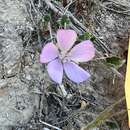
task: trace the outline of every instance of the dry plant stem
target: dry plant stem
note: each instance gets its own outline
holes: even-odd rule
[[[122,14],[130,16],[130,12],[129,14],[130,10],[122,11],[115,10],[103,5],[101,5],[102,7],[114,12],[119,13],[117,14]]]
[[[49,21],[48,23],[48,27],[50,34],[51,39],[53,40],[52,31],[51,27],[51,23]]]
[[[60,84],[59,86],[61,90],[63,96],[66,97],[67,95],[67,93],[63,84]]]
[[[68,9],[73,2],[76,2],[71,0],[69,4],[65,7],[65,11],[64,13],[65,15],[67,10],[68,12]]]
[[[30,0],[30,5],[29,3],[30,8],[28,10],[26,7],[26,10],[29,14],[33,23],[33,24],[36,28],[38,37],[38,41],[41,47],[42,47],[41,42],[40,34],[39,29],[37,25],[38,23],[38,18],[36,23],[32,15],[32,11],[31,13],[32,9],[33,9],[37,15],[40,15],[35,7],[35,6],[32,0]]]
[[[98,115],[100,116],[95,117],[97,118],[85,126],[80,129],[82,130],[91,130],[91,129],[96,127],[103,123],[106,119],[111,118],[113,114],[112,110],[119,104],[125,100],[125,97],[122,97],[120,100],[108,107],[102,112]]]
[[[64,29],[68,28],[67,27],[66,22],[64,25]]]
[[[41,123],[47,126],[57,130],[63,130],[57,127],[52,125],[40,120]]]
[[[116,113],[112,115],[112,117],[119,116],[120,116],[126,113],[128,111],[126,110],[121,110],[121,111]]]
[[[118,77],[123,79],[123,81],[125,77],[119,72],[118,71],[118,70],[113,67],[111,67],[111,69]]]
[[[36,9],[34,4],[32,0],[30,0],[32,6],[36,14],[37,13],[38,15],[38,11]]]

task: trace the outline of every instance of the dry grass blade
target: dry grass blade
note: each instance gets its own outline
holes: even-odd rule
[[[120,100],[108,107],[102,112],[98,115],[100,116],[97,116],[95,120],[91,122],[87,125],[81,128],[81,130],[91,130],[91,129],[96,127],[100,125],[102,123],[107,119],[111,117],[113,115],[112,110],[119,104],[125,100],[125,97],[122,97]]]

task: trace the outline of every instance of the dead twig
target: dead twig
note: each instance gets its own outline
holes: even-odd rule
[[[54,129],[59,130],[63,130],[59,128],[50,124],[40,120],[40,124],[41,123]]]

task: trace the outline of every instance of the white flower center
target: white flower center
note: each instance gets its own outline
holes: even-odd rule
[[[59,55],[60,60],[64,63],[69,61],[67,54],[67,52],[61,51]]]
[[[66,56],[66,53],[64,52],[60,52],[59,57],[62,61]]]

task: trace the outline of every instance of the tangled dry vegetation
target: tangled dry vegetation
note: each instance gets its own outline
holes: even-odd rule
[[[0,0],[0,130],[47,130],[47,128],[53,130],[98,130],[128,130],[127,119],[127,114],[125,105],[124,90],[124,80],[126,64],[127,48],[130,23],[128,22],[130,17],[130,0],[51,0]],[[45,66],[39,63],[39,56],[42,46],[48,42],[54,36],[57,29],[62,26],[59,22],[65,15],[69,21],[69,27],[75,30],[80,35],[86,32],[91,33],[94,38],[94,44],[96,48],[96,56],[94,60],[81,66],[90,70],[92,77],[90,81],[82,83],[78,85],[71,82],[65,77],[64,83],[66,90],[70,96],[66,98],[61,94],[56,84],[50,80],[46,71]]]

